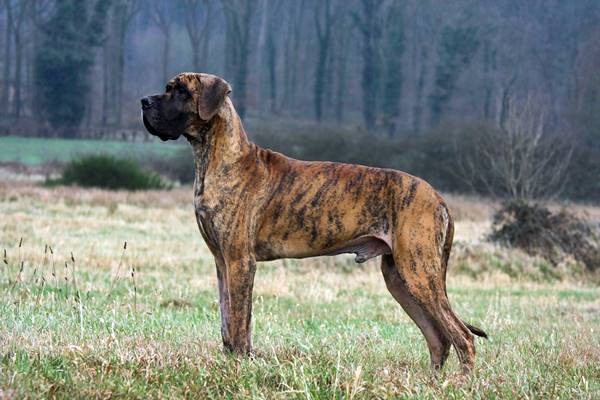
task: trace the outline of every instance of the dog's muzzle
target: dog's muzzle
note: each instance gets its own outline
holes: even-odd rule
[[[153,103],[150,97],[143,97],[141,100],[142,110],[146,110],[152,107]]]

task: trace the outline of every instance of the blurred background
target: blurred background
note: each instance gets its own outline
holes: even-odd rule
[[[468,1],[390,0],[247,1],[243,0],[116,0],[94,1],[58,0],[2,0],[0,11],[0,132],[2,149],[0,161],[29,165],[68,161],[74,152],[89,151],[119,152],[123,143],[153,141],[140,123],[138,98],[161,91],[169,78],[182,71],[210,72],[224,77],[233,87],[232,97],[251,137],[258,143],[303,159],[326,159],[402,169],[425,178],[444,191],[502,196],[528,191],[527,195],[592,200],[600,198],[600,2],[593,0]],[[169,159],[178,146],[126,146],[128,153],[174,181],[188,182],[193,179],[188,151]],[[521,175],[536,173],[534,188],[514,188]],[[86,139],[74,144],[68,141],[50,142],[39,138]],[[513,158],[524,171],[509,171]],[[111,143],[95,144],[94,139]]]

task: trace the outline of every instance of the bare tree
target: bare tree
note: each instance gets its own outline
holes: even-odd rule
[[[545,116],[532,97],[528,96],[521,104],[510,101],[505,121],[499,129],[484,130],[474,138],[474,146],[469,146],[466,154],[461,154],[460,167],[462,176],[474,186],[484,188],[491,195],[523,201],[555,197],[560,193],[564,185],[564,178],[571,159],[572,146],[556,135],[550,135],[545,128]]]
[[[183,4],[185,15],[185,26],[189,38],[192,51],[192,63],[194,70],[198,72],[206,68],[208,53],[208,45],[210,40],[211,28],[211,24],[213,16],[211,2],[207,0],[185,0]]]
[[[318,49],[314,88],[315,114],[317,121],[322,120],[323,110],[323,96],[327,82],[326,77],[326,69],[330,51],[332,27],[334,23],[334,13],[332,9],[331,0],[318,0],[314,7],[314,18],[317,36]]]
[[[121,125],[122,113],[123,89],[125,65],[125,41],[128,28],[133,18],[139,10],[140,3],[136,0],[119,0],[112,3],[111,18],[108,25],[109,33],[108,37],[104,44],[103,51],[103,102],[101,123],[103,127],[108,123],[113,123],[117,126]],[[113,120],[108,121],[109,116],[113,115]]]
[[[290,4],[287,15],[287,25],[284,52],[283,85],[282,108],[293,109],[297,98],[294,94],[296,93],[299,72],[298,63],[299,59],[303,25],[305,12],[305,8],[301,2],[288,2],[285,4]]]
[[[10,0],[4,0],[5,18],[6,23],[5,28],[4,66],[3,73],[2,92],[1,93],[2,109],[0,110],[2,115],[8,115],[10,103],[9,102],[9,93],[11,70],[11,51],[13,28],[13,12]]]
[[[163,36],[162,65],[162,82],[166,82],[169,78],[169,60],[171,36],[171,26],[172,20],[170,10],[171,2],[167,0],[157,0],[153,5],[152,15],[156,24]]]
[[[363,62],[361,83],[362,91],[363,115],[365,124],[367,128],[371,128],[375,125],[378,106],[377,100],[380,80],[381,66],[381,62],[379,52],[380,41],[382,33],[380,11],[383,2],[376,0],[360,0],[361,9],[352,13],[355,23],[362,35],[362,56]]]
[[[20,118],[22,105],[22,82],[23,60],[23,54],[24,44],[22,39],[23,35],[23,27],[30,4],[30,0],[22,0],[16,5],[12,5],[16,8],[12,20],[12,29],[14,37],[15,51],[15,57],[14,100],[14,115],[17,122]],[[11,6],[8,1],[7,8]]]
[[[334,106],[335,119],[338,124],[342,123],[344,115],[345,98],[348,82],[347,84],[348,57],[353,33],[350,28],[349,14],[340,10],[339,20],[335,27],[334,36],[334,63],[336,83]]]
[[[393,2],[385,11],[386,16],[384,19],[384,43],[383,47],[384,51],[383,59],[384,63],[383,86],[382,106],[383,124],[388,136],[392,137],[396,133],[397,124],[401,114],[400,104],[403,88],[403,81],[402,60],[405,49],[404,14],[404,10],[401,3],[397,2]]]
[[[273,2],[273,6],[268,14],[268,29],[265,46],[266,46],[269,95],[268,110],[273,113],[276,112],[277,100],[277,76],[276,72],[278,49],[276,37],[279,33],[279,19],[281,15],[282,1]]]
[[[235,92],[234,97],[237,103],[237,109],[241,118],[244,118],[247,107],[247,91],[248,61],[250,50],[250,36],[252,19],[256,8],[251,0],[222,0],[227,26],[226,33],[226,69],[230,72],[233,77],[234,89]]]

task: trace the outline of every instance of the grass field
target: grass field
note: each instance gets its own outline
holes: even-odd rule
[[[83,140],[33,138],[6,136],[0,138],[0,162],[18,162],[32,167],[51,162],[66,162],[78,155],[92,153],[102,153],[122,156],[142,158],[146,156],[166,156],[173,155],[181,146],[177,144],[166,144],[155,142],[143,143],[81,139]]]
[[[376,260],[358,267],[348,256],[259,264],[254,293],[254,341],[256,357],[240,359],[221,353],[216,283],[213,262],[198,232],[191,203],[191,191],[116,193],[65,188],[38,188],[24,184],[0,183],[0,250],[7,249],[0,271],[0,398],[246,398],[566,398],[600,398],[600,291],[597,286],[540,274],[539,280],[511,278],[496,260],[525,264],[538,262],[511,251],[486,247],[481,237],[489,223],[489,206],[451,197],[450,203],[458,217],[456,250],[451,263],[448,284],[451,303],[460,316],[490,333],[490,340],[477,340],[477,365],[472,376],[462,377],[454,352],[442,373],[436,374],[429,370],[428,352],[420,332],[387,292]],[[484,273],[457,273],[473,262],[488,266]],[[478,258],[473,252],[488,252]]]

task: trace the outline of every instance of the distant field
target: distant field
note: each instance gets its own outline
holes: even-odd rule
[[[479,224],[487,213],[484,205],[467,220],[458,217],[456,253],[462,258],[451,261],[448,293],[454,308],[462,318],[487,330],[491,340],[477,340],[477,359],[474,374],[462,377],[454,351],[444,371],[437,376],[429,368],[428,352],[421,333],[387,292],[376,260],[361,266],[344,256],[263,263],[258,266],[254,295],[254,339],[257,357],[239,359],[222,354],[215,271],[211,257],[197,230],[189,189],[166,192],[111,192],[58,187],[52,189],[0,182],[0,251],[6,248],[6,264],[0,260],[0,398],[297,398],[301,399],[442,398],[529,398],[600,399],[600,288],[591,284],[511,278],[500,271],[474,279],[458,273],[460,264],[476,262],[472,247],[480,235]],[[495,269],[500,261],[515,264],[515,252],[501,250],[503,260],[481,254],[479,262]],[[135,267],[135,282],[130,274]]]
[[[30,138],[6,136],[0,138],[0,162],[19,162],[27,165],[34,166],[54,161],[66,162],[77,155],[89,153],[103,153],[131,157],[143,157],[144,155],[167,156],[174,154],[182,146],[172,143],[135,143],[120,141],[61,139]]]

